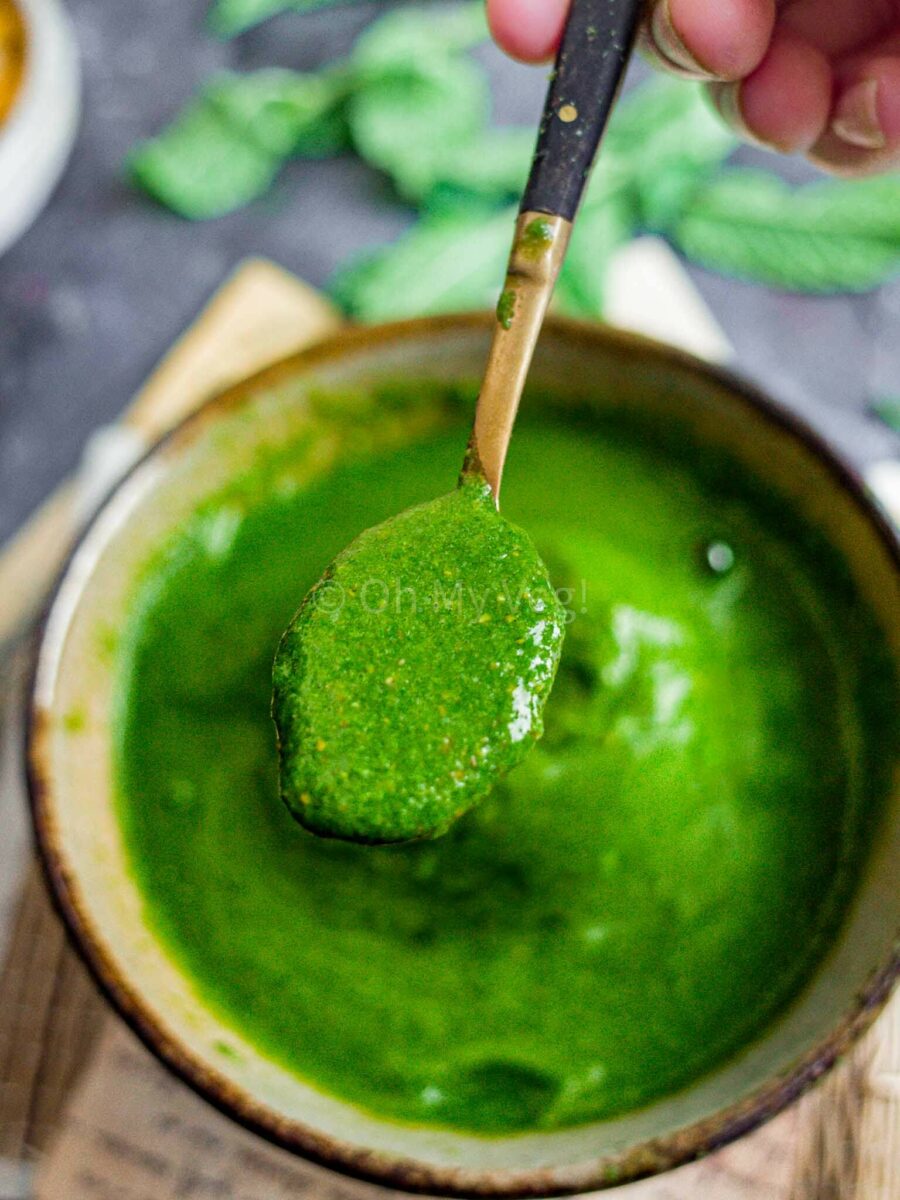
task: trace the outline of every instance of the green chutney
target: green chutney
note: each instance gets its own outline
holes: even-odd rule
[[[448,389],[387,387],[372,396],[314,398],[312,425],[204,504],[144,569],[119,646],[117,765],[120,818],[147,919],[206,1005],[264,1054],[316,1086],[384,1118],[487,1135],[562,1128],[617,1115],[685,1086],[741,1050],[777,1016],[807,982],[841,922],[887,783],[879,747],[893,736],[893,678],[875,625],[839,557],[821,537],[731,461],[691,443],[689,433],[580,408],[542,420],[553,397],[527,403],[512,445],[504,486],[504,513],[530,532],[566,608],[567,634],[542,738],[486,799],[437,840],[398,846],[360,846],[307,834],[281,804],[270,698],[272,658],[298,598],[358,533],[440,492],[465,446],[472,398]]]
[[[390,843],[439,837],[521,760],[543,731],[542,713],[557,668],[564,629],[564,612],[529,537],[498,512],[489,485],[477,476],[465,476],[455,491],[399,514],[363,533],[339,555],[307,595],[281,640],[273,669],[273,715],[279,735],[281,796],[299,822],[316,834],[359,842]]]

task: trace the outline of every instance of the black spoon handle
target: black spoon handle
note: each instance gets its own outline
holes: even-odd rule
[[[522,199],[521,210],[559,215],[570,222],[574,217],[602,135],[615,100],[634,41],[643,4],[641,0],[572,0],[571,6],[543,114],[530,176]]]

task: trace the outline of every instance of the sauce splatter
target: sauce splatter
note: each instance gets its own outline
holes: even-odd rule
[[[516,304],[516,294],[514,289],[505,289],[501,294],[498,301],[496,312],[497,320],[504,329],[508,330],[511,328],[514,317]]]
[[[539,259],[551,246],[553,242],[553,227],[550,221],[544,218],[535,218],[526,225],[519,241],[519,249],[522,254],[531,259]]]

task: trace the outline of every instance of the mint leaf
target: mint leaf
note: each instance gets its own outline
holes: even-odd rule
[[[900,434],[900,397],[885,397],[873,403],[872,408],[877,415],[898,434]]]
[[[439,164],[462,149],[483,131],[489,117],[490,95],[485,73],[461,53],[487,36],[486,16],[481,2],[450,7],[397,9],[372,24],[357,40],[349,63],[357,83],[346,112],[355,148],[372,165],[389,174],[401,195],[416,202],[429,193],[441,171]]]
[[[354,46],[351,59],[354,69],[371,78],[393,68],[408,70],[423,66],[435,57],[452,58],[488,38],[488,27],[483,3],[476,2],[450,5],[434,5],[394,9],[370,25],[359,37]]]
[[[485,126],[489,111],[489,89],[482,70],[466,59],[435,56],[393,68],[371,78],[350,99],[346,113],[355,149],[372,165],[389,173],[401,195],[413,200],[420,199],[433,185],[442,159],[468,147]]]
[[[866,291],[900,270],[900,176],[855,183],[829,182],[793,189],[766,173],[735,169],[703,187],[673,231],[674,242],[689,259],[714,270],[792,290],[809,292]]]
[[[585,204],[574,225],[571,240],[556,291],[556,302],[559,310],[569,315],[594,319],[602,315],[604,306],[604,289],[609,262],[616,250],[634,235],[634,211],[626,195],[620,191],[610,190],[606,195]]]
[[[520,197],[525,185],[536,140],[536,130],[528,127],[500,127],[485,129],[457,145],[438,150],[432,157],[430,178],[426,180],[427,207],[431,210],[441,204],[452,203],[455,198],[476,198],[483,203],[504,204]]]
[[[332,5],[342,0],[216,0],[208,16],[208,24],[213,33],[222,38],[230,38],[263,21],[283,11],[291,10],[301,12]]]
[[[900,173],[855,181],[833,182],[809,185],[802,190],[811,216],[824,221],[835,230],[855,232],[900,243]]]
[[[290,156],[321,157],[345,149],[351,142],[350,116],[357,145],[373,164],[392,174],[400,192],[416,200],[431,191],[442,155],[452,156],[465,139],[478,134],[486,123],[489,101],[486,78],[474,63],[455,55],[487,36],[483,5],[476,3],[423,9],[398,9],[372,24],[358,40],[350,61],[315,75],[275,69],[240,75],[226,73],[213,78],[166,132],[136,148],[127,164],[137,185],[180,214],[195,219],[220,215],[252,200],[272,184],[282,161]],[[221,23],[257,20],[283,7],[309,8],[331,0],[220,0],[213,13]]]
[[[290,11],[303,13],[348,2],[346,0],[215,0],[207,18],[208,26],[216,36],[230,38],[280,13]],[[451,49],[462,49],[488,36],[486,22],[482,10],[478,19],[481,4],[457,6],[451,12],[431,9],[431,16],[422,20],[421,10],[415,14],[421,25],[437,22],[436,38],[442,38]],[[399,9],[397,16],[402,34],[407,13]],[[389,41],[396,35],[390,30],[384,40]]]
[[[295,154],[320,155],[334,152],[346,144],[347,134],[341,104],[347,80],[337,72],[317,75],[273,69],[242,75],[226,73],[213,77],[201,93],[164,133],[136,148],[127,164],[133,180],[162,204],[193,220],[220,216],[247,203],[268,189],[285,159]]]
[[[662,78],[644,85],[624,98],[613,115],[597,174],[602,179],[606,158],[611,160],[606,170],[617,168],[633,188],[641,225],[652,231],[665,231],[677,219],[692,196],[737,146],[738,140],[712,110],[701,86],[683,81]]]
[[[265,192],[273,181],[281,164],[281,158],[245,136],[224,120],[212,106],[202,99],[190,106],[164,134],[143,144],[133,152],[128,162],[128,169],[134,181],[157,200],[183,216],[192,219],[204,219],[219,216],[243,205]]]
[[[310,122],[299,130],[293,149],[293,157],[308,159],[324,159],[346,151],[351,145],[350,133],[343,106],[339,106],[324,113],[318,120]]]
[[[681,153],[706,155],[706,143],[711,139],[715,145],[736,145],[737,137],[729,132],[707,101],[702,85],[662,76],[658,76],[627,92],[618,103],[611,119],[604,143],[604,154],[608,147],[618,154],[644,157],[650,149],[665,153],[673,148]],[[673,133],[676,129],[681,134],[692,132],[698,139],[698,147],[673,144]]]
[[[346,77],[339,71],[315,74],[303,74],[284,69],[272,68],[245,74],[224,73],[213,78],[204,88],[202,96],[238,134],[282,158],[301,153],[308,157],[310,145],[316,148],[317,156],[343,149],[347,139],[347,128],[339,108],[347,87]]]
[[[330,293],[347,312],[363,320],[372,321],[492,306],[496,302],[511,244],[515,218],[515,209],[493,212],[478,209],[452,214],[442,214],[422,220],[403,239],[341,269],[331,282]]]

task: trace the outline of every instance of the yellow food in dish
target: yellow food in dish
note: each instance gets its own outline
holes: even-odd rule
[[[11,0],[0,0],[0,124],[6,120],[13,107],[21,86],[26,61],[26,35],[24,21],[17,5]]]

